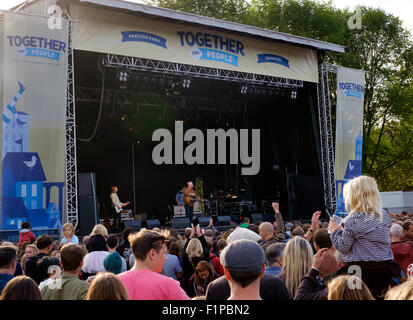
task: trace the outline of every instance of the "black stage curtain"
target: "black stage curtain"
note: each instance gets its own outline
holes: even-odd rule
[[[288,184],[289,214],[291,220],[311,220],[312,214],[316,211],[320,210],[324,211],[323,198],[323,192],[322,177],[316,176],[301,176],[294,174],[288,174]]]

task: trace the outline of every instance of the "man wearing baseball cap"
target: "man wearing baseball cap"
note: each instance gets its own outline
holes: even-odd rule
[[[224,267],[225,275],[228,280],[231,290],[229,300],[262,300],[260,293],[260,279],[263,277],[265,269],[265,254],[261,246],[256,242],[249,240],[237,240],[228,245],[221,254],[221,263]]]

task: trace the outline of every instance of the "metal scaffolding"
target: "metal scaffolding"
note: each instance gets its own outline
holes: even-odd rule
[[[105,67],[116,68],[123,68],[131,70],[146,71],[157,73],[170,74],[195,77],[238,82],[252,84],[291,88],[298,88],[303,87],[303,81],[291,79],[261,75],[221,69],[176,63],[132,57],[108,54],[102,57],[102,63]]]
[[[164,107],[178,109],[184,109],[198,111],[217,111],[224,106],[225,111],[242,113],[244,106],[242,100],[226,99],[217,99],[201,97],[196,97],[180,95],[172,95],[166,96],[162,94],[147,92],[141,92],[109,89],[105,89],[103,96],[103,103],[110,107],[113,112],[112,104],[115,100],[117,104],[126,105],[135,105],[139,107]],[[99,103],[100,101],[101,89],[96,88],[78,87],[76,89],[76,102],[90,102]]]
[[[71,222],[76,229],[78,222],[77,179],[76,135],[75,120],[75,94],[74,71],[74,57],[72,43],[72,21],[69,19],[68,56],[68,69],[67,92],[66,121],[66,168],[65,172],[66,176],[66,215],[63,222]]]
[[[303,81],[260,75],[189,65],[107,54],[102,57],[102,66],[109,68],[114,68],[182,76],[205,78],[268,86],[290,88],[290,89],[303,87]],[[328,72],[336,72],[336,66],[323,62],[319,67],[319,82],[317,87],[320,135],[325,205],[329,214],[333,214],[336,207],[336,194],[334,170],[334,147],[332,133],[328,79]],[[67,220],[76,226],[78,222],[77,205],[76,138],[75,125],[75,101],[73,65],[73,50],[71,46],[71,29],[69,35],[69,65],[68,88],[67,119],[66,171],[67,193]],[[103,102],[108,105],[115,100],[124,104],[132,104],[144,106],[159,105],[159,97],[151,95],[121,90],[111,90],[105,89],[103,95]],[[181,96],[168,96],[163,100],[164,106],[202,110],[216,110],[217,104],[215,99],[198,98]],[[92,88],[76,87],[76,100],[80,102],[100,102],[101,89]],[[228,100],[228,106],[234,109],[239,109],[239,102]]]
[[[334,146],[332,134],[330,99],[328,76],[329,71],[332,72],[337,72],[337,67],[327,63],[321,63],[319,66],[319,82],[317,87],[318,99],[319,126],[320,132],[321,157],[322,161],[322,169],[324,192],[324,199],[327,212],[330,216],[334,214],[336,207],[336,195],[335,172],[335,163]]]

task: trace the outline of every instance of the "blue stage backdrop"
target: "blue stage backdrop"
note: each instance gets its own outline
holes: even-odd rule
[[[64,212],[65,150],[66,101],[68,44],[68,25],[65,19],[61,29],[49,29],[47,18],[16,14],[5,13],[2,31],[3,65],[0,77],[2,89],[2,103],[3,107],[2,122],[1,211],[0,230],[19,230],[23,222],[28,221],[33,229],[38,232],[53,229],[60,229]]]

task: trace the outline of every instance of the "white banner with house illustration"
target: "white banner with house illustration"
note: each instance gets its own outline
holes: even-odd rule
[[[0,230],[18,230],[23,222],[28,221],[33,229],[49,229],[60,228],[64,206],[66,105],[68,22],[63,21],[62,29],[49,29],[47,19],[42,17],[5,13],[2,32],[3,62],[3,69],[0,80],[3,89],[2,110],[2,201]]]

